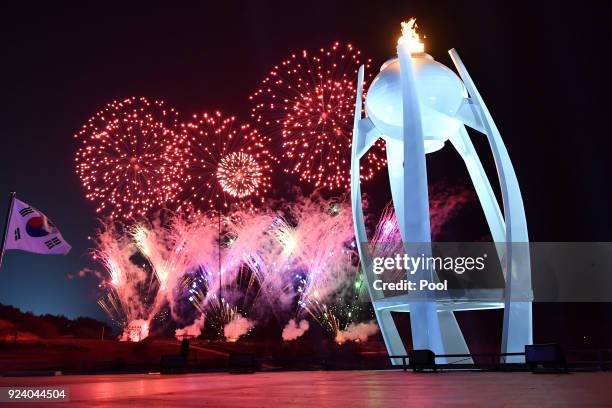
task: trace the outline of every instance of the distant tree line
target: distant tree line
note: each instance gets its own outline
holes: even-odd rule
[[[31,333],[42,338],[70,337],[77,338],[100,338],[103,330],[106,336],[111,337],[113,333],[112,328],[104,322],[88,317],[79,317],[75,319],[70,319],[64,316],[60,316],[48,314],[40,315],[35,315],[31,312],[23,312],[19,309],[12,306],[0,304],[0,321],[8,322],[9,324],[0,324],[0,337],[5,338],[12,335],[14,331]]]

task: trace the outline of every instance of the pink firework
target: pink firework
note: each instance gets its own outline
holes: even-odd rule
[[[220,205],[225,209],[234,202],[250,206],[255,202],[263,202],[263,195],[271,186],[272,163],[275,159],[267,148],[269,140],[247,124],[238,125],[234,116],[225,116],[218,111],[213,114],[204,113],[200,115],[194,115],[190,121],[179,126],[188,139],[189,150],[188,155],[189,166],[185,179],[186,186],[182,198],[199,210],[217,209]]]
[[[357,73],[360,65],[365,64],[368,75],[371,60],[363,60],[361,53],[350,44],[342,45],[337,42],[330,48],[314,52],[302,51],[274,67],[255,92],[249,98],[253,103],[251,116],[265,133],[282,140],[282,150],[288,164],[284,170],[298,175],[300,179],[314,186],[332,190],[348,188],[350,181],[350,156],[354,110],[355,106]],[[364,159],[360,178],[367,181],[386,165],[383,142],[378,142],[376,146]]]
[[[76,137],[81,143],[75,157],[77,173],[86,191],[86,197],[97,203],[96,211],[109,215],[111,219],[144,216],[150,209],[162,206],[174,199],[179,190],[185,164],[184,160],[186,144],[185,138],[181,133],[172,131],[178,115],[174,109],[167,108],[162,101],[150,101],[143,97],[133,97],[120,101],[113,101],[86,122]]]

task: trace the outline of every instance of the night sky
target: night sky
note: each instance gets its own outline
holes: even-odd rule
[[[393,55],[402,20],[414,15],[426,40],[427,51],[439,61],[452,67],[446,50],[456,47],[493,115],[512,157],[524,197],[531,240],[536,241],[612,241],[610,139],[610,7],[608,2],[531,2],[453,1],[405,1],[301,2],[201,2],[196,6],[142,1],[141,5],[101,2],[56,3],[14,2],[0,10],[0,92],[0,212],[4,220],[9,191],[16,190],[19,198],[44,211],[55,223],[74,248],[67,257],[55,257],[8,251],[0,273],[0,302],[38,313],[104,317],[96,303],[96,279],[67,279],[90,263],[87,251],[96,223],[93,203],[84,200],[84,191],[74,171],[75,133],[85,121],[108,102],[135,95],[163,99],[185,115],[218,109],[248,121],[249,107],[247,98],[272,66],[297,50],[327,47],[335,41],[351,42],[374,61],[374,69]],[[428,159],[433,176],[457,180],[466,178],[447,148]]]

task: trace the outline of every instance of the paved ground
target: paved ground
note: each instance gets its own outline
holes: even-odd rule
[[[612,406],[612,373],[595,372],[591,373],[552,374],[459,372],[415,374],[398,371],[330,371],[244,374],[240,375],[225,374],[161,375],[115,375],[69,376],[26,378],[0,378],[0,386],[69,386],[71,403],[52,404],[56,406],[101,407],[269,407],[273,406],[286,407],[306,406],[315,408],[397,407],[415,406],[419,407],[460,406],[468,407],[523,406],[549,407],[570,406]],[[48,404],[4,404],[4,406],[24,407],[29,406],[42,407]]]

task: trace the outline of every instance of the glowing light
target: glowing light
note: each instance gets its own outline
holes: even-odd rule
[[[390,219],[388,220],[386,220],[383,224],[383,233],[388,236],[389,235],[393,232],[396,227],[394,220]]]
[[[261,167],[252,155],[241,152],[233,152],[222,158],[218,166],[216,175],[223,190],[234,197],[243,198],[254,194],[262,183],[263,171]]]
[[[282,141],[282,151],[286,160],[285,171],[298,175],[300,180],[328,190],[346,189],[349,185],[350,155],[352,136],[353,115],[355,107],[356,91],[355,79],[360,65],[365,64],[368,76],[370,61],[362,57],[361,52],[350,45],[335,44],[330,48],[312,52],[304,51],[297,53],[273,68],[257,90],[249,97],[253,104],[251,116],[264,133]],[[383,142],[377,142],[376,147],[367,154],[360,174],[362,180],[370,180],[375,173],[386,165]]]
[[[147,257],[151,255],[151,249],[148,244],[149,234],[148,230],[144,226],[140,225],[135,225],[131,232],[132,237],[135,243],[141,252]]]
[[[190,121],[180,124],[181,130],[187,137],[189,146],[189,167],[186,171],[185,185],[181,198],[191,203],[199,210],[216,209],[221,203],[224,208],[228,208],[232,198],[242,200],[242,204],[250,207],[255,202],[263,203],[264,199],[263,194],[271,188],[272,163],[277,160],[269,150],[270,138],[264,136],[247,124],[238,125],[234,116],[225,116],[217,110],[214,114],[205,113],[193,116]]]
[[[144,340],[149,334],[149,324],[147,321],[140,319],[133,321],[129,322],[124,331],[120,339],[121,341],[125,341],[138,342]]]
[[[150,101],[145,98],[132,97],[121,101],[112,102],[87,121],[75,136],[81,143],[75,157],[77,173],[86,191],[86,198],[97,203],[96,212],[107,213],[111,218],[130,218],[137,215],[144,216],[153,208],[162,206],[174,199],[179,190],[185,163],[182,160],[186,144],[183,136],[170,129],[177,120],[177,113],[173,109],[165,107],[162,101]]]
[[[407,48],[410,53],[422,53],[425,51],[424,44],[420,39],[420,37],[416,30],[418,27],[416,23],[416,18],[412,18],[407,22],[401,22],[402,32],[402,36],[398,40],[398,45],[402,45]]]

